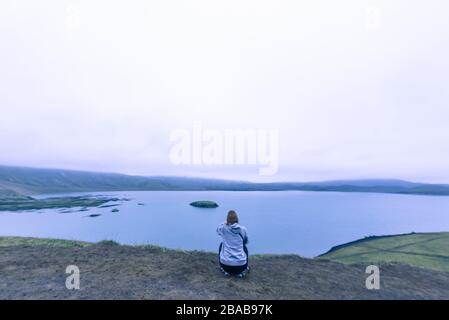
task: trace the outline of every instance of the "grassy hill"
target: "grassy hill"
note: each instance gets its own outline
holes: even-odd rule
[[[0,190],[9,190],[21,194],[35,194],[50,193],[73,192],[135,190],[156,189],[170,189],[171,185],[156,178],[150,178],[130,176],[110,173],[98,173],[78,171],[51,169],[41,169],[17,167],[0,166]]]
[[[172,250],[153,246],[122,246],[109,241],[100,242],[96,244],[76,241],[24,238],[0,238],[1,253],[0,258],[0,299],[449,299],[449,273],[396,264],[381,264],[381,290],[367,290],[365,286],[365,264],[347,265],[323,259],[306,259],[296,255],[259,255],[250,257],[251,272],[245,279],[227,278],[218,270],[216,253]],[[65,285],[65,267],[74,264],[79,267],[81,274],[81,290],[66,290]]]
[[[0,201],[24,201],[31,200],[31,197],[21,194],[13,190],[2,188],[0,185]]]
[[[402,263],[425,268],[449,272],[449,232],[444,232],[440,233],[419,233],[389,236],[371,237],[349,243],[332,248],[329,252],[321,256],[320,259],[327,259],[345,264],[364,263],[389,263],[393,262]]]
[[[77,192],[106,191],[160,190],[222,190],[245,191],[275,191],[290,190],[313,191],[362,192],[432,195],[449,195],[449,185],[442,185],[415,183],[399,180],[360,180],[313,182],[288,182],[266,183],[254,183],[243,181],[236,181],[212,179],[205,179],[182,177],[168,177],[158,176],[148,177],[109,173],[101,173],[54,169],[41,169],[20,167],[0,166],[0,200],[7,193],[18,195],[28,195],[50,193]]]

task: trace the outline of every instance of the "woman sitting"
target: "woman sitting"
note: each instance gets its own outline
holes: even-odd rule
[[[220,235],[222,239],[219,249],[219,261],[222,272],[226,275],[237,275],[240,277],[244,277],[249,270],[248,263],[248,252],[246,245],[248,242],[247,229],[243,226],[239,225],[238,217],[235,211],[232,210],[228,212],[227,220],[218,226],[217,231],[218,235]]]

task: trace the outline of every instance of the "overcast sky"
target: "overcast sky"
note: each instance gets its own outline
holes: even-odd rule
[[[0,164],[63,168],[151,175],[187,175],[264,181],[349,179],[358,178],[398,178],[418,181],[449,182],[449,2],[445,0],[415,0],[277,1],[251,0],[125,1],[1,0],[0,8]],[[218,130],[241,128],[260,130],[279,129],[279,172],[272,176],[259,176],[257,166],[238,166],[174,165],[169,161],[170,133],[179,128],[190,130],[200,120],[204,128]]]

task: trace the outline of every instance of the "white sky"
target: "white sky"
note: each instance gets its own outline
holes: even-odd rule
[[[0,8],[0,164],[121,172],[132,174],[183,175],[255,180],[319,180],[353,178],[396,178],[433,182],[449,182],[449,2],[445,0],[389,0],[303,1],[193,0],[125,1],[1,0]],[[257,166],[210,167],[206,166],[175,166],[169,162],[170,132],[178,128],[190,129],[199,119],[206,128],[221,130],[229,128],[276,129],[280,132],[280,167],[277,176],[259,177]]]

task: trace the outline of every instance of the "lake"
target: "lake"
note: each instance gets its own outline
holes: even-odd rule
[[[217,225],[224,220],[229,209],[235,209],[239,215],[241,224],[247,227],[250,241],[248,246],[251,253],[292,253],[310,257],[322,254],[334,246],[371,235],[380,235],[419,232],[449,231],[449,197],[358,193],[282,191],[274,192],[263,191],[259,192],[209,191],[197,192],[183,191],[145,191],[141,192],[116,192],[88,193],[92,195],[104,195],[130,199],[117,207],[101,208],[92,208],[85,212],[75,211],[63,214],[60,209],[42,210],[27,212],[0,212],[0,236],[20,236],[43,237],[90,241],[113,240],[123,244],[154,244],[172,248],[217,251],[219,239],[215,231]],[[206,209],[191,207],[189,203],[198,200],[213,200],[221,206],[215,209]],[[90,214],[102,214],[96,218],[86,217]],[[119,208],[119,212],[110,212],[114,208]]]

